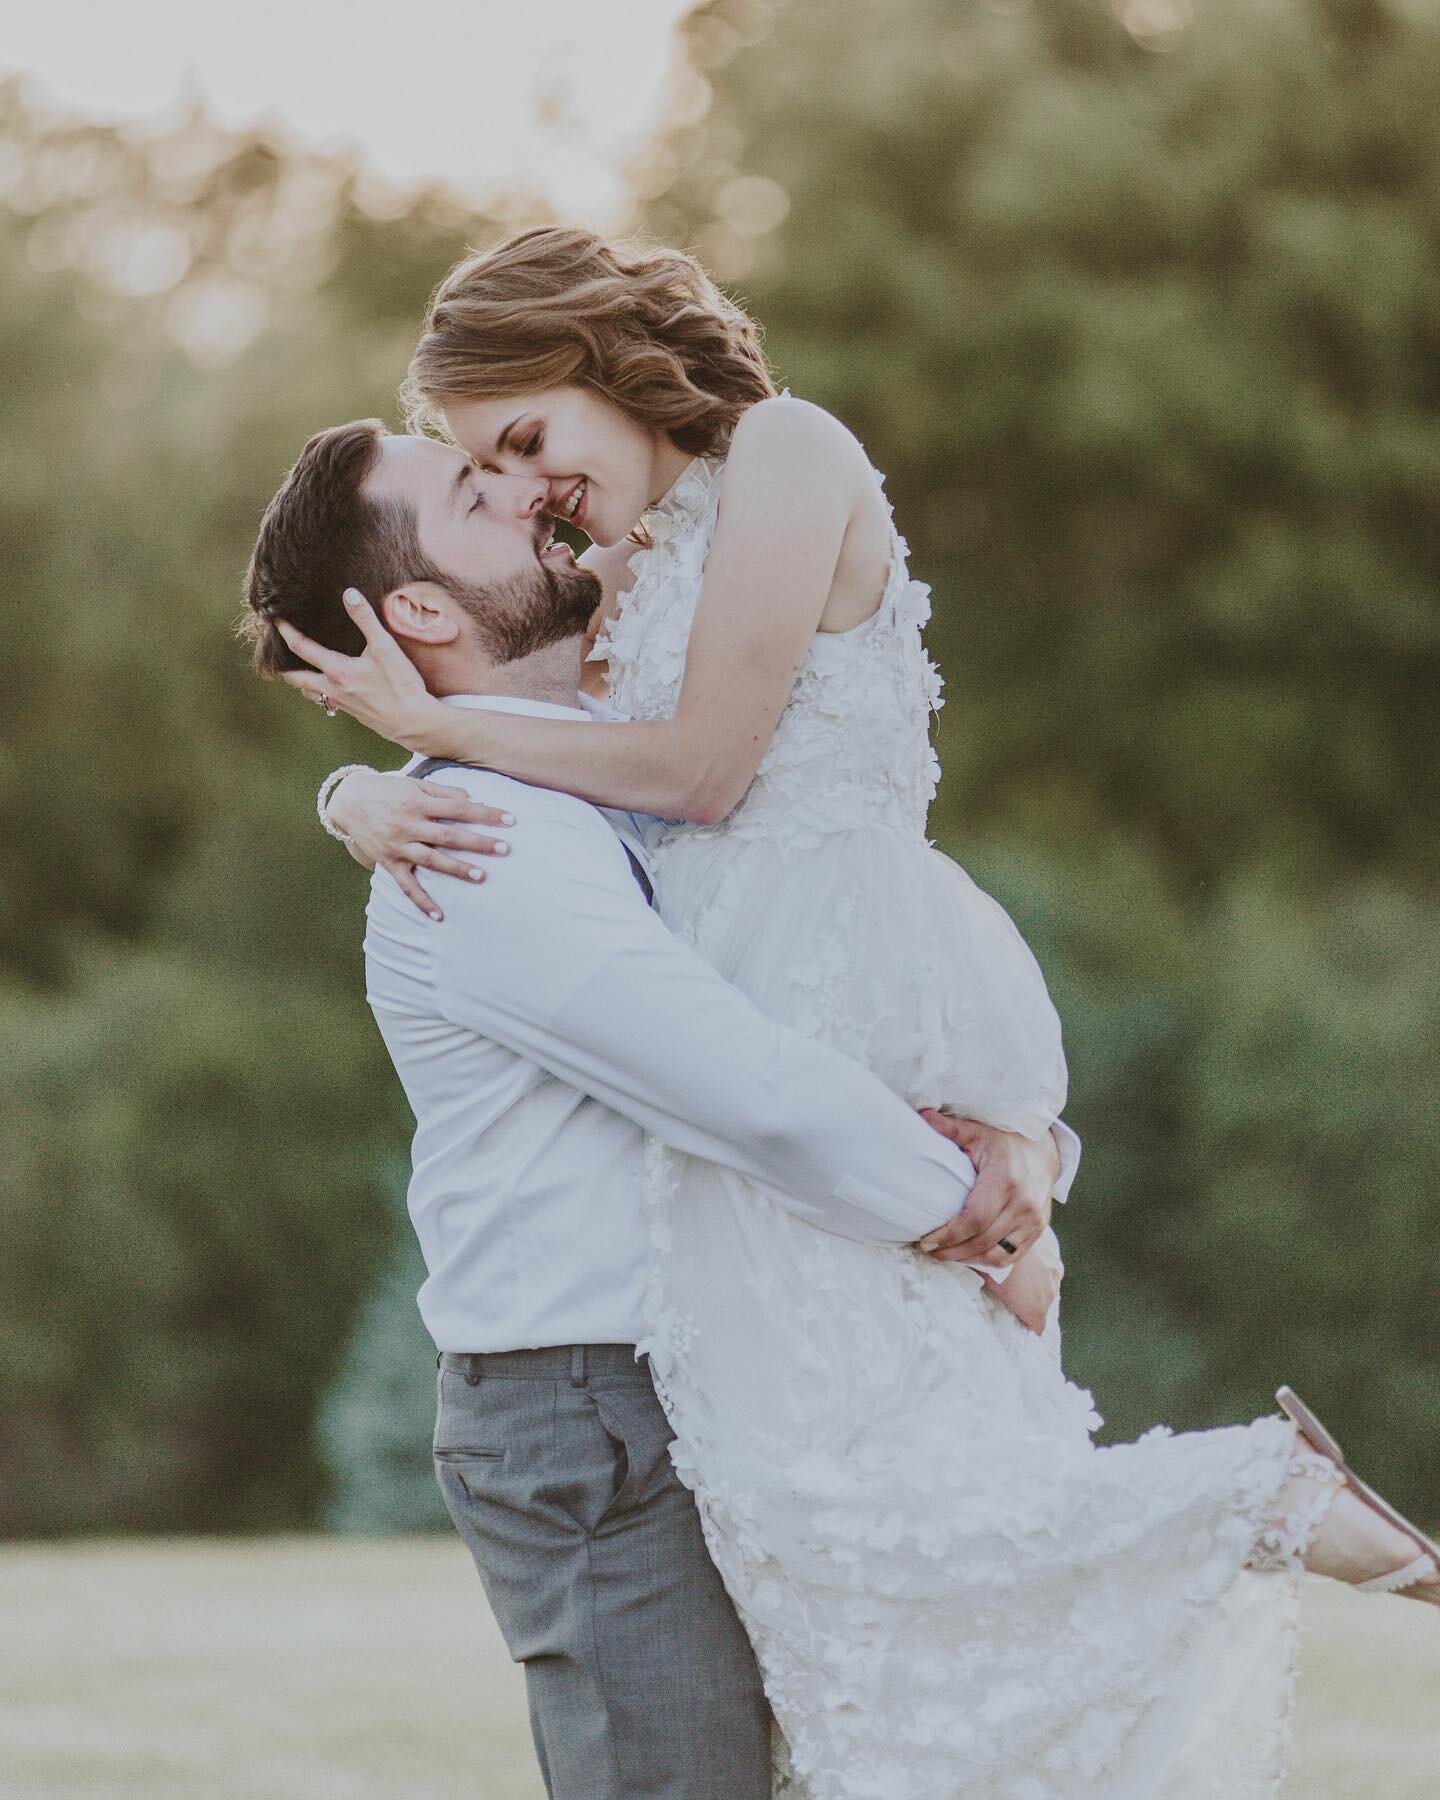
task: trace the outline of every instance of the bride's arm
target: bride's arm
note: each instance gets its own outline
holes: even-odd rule
[[[290,646],[320,673],[295,672],[285,678],[313,698],[323,690],[334,704],[395,741],[427,755],[479,763],[537,786],[561,789],[593,802],[708,823],[722,819],[741,798],[760,764],[824,612],[848,525],[873,477],[854,439],[828,414],[803,402],[776,399],[753,406],[737,426],[723,477],[720,515],[706,567],[675,715],[668,720],[584,724],[444,706],[427,695],[409,663],[364,602],[351,609],[370,646],[360,659],[337,655],[283,627]]]

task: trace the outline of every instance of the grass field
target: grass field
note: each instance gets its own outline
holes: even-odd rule
[[[5,1800],[536,1800],[541,1794],[530,1751],[520,1672],[510,1664],[490,1622],[472,1565],[458,1539],[304,1538],[0,1548],[0,1790]],[[1392,1599],[1368,1600],[1317,1583],[1306,1594],[1298,1719],[1300,1755],[1288,1793],[1292,1800],[1435,1800],[1440,1794],[1440,1619],[1435,1610]]]

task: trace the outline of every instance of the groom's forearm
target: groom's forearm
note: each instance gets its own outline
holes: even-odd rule
[[[865,1242],[910,1243],[960,1212],[976,1176],[968,1156],[936,1134],[874,1074],[841,1053],[769,1019],[689,952],[660,982],[643,979],[643,969],[618,963],[598,970],[549,1021],[545,1044],[534,1043],[530,1053],[676,1149],[707,1158],[763,1185],[787,1210],[824,1229]]]

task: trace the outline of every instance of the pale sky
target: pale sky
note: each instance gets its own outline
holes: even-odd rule
[[[570,217],[603,226],[617,223],[625,199],[620,163],[649,139],[673,78],[673,26],[694,0],[430,0],[411,6],[392,0],[249,0],[243,5],[190,0],[8,0],[0,43],[0,68],[33,77],[41,96],[108,117],[164,114],[185,93],[198,90],[219,119],[234,126],[272,118],[313,144],[358,143],[377,172],[400,182],[440,176],[476,198],[515,181],[561,205]],[[535,118],[545,95],[559,98],[560,123],[542,129]]]

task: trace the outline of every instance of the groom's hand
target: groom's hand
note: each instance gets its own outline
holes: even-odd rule
[[[994,1266],[1008,1266],[1023,1256],[1049,1224],[1053,1201],[1053,1187],[1059,1171],[1059,1149],[1049,1131],[1037,1140],[923,1107],[919,1113],[931,1127],[965,1151],[977,1170],[977,1179],[962,1211],[946,1224],[919,1241],[918,1248],[940,1261],[986,1262]],[[998,1247],[1003,1238],[1014,1247],[1010,1252]]]

